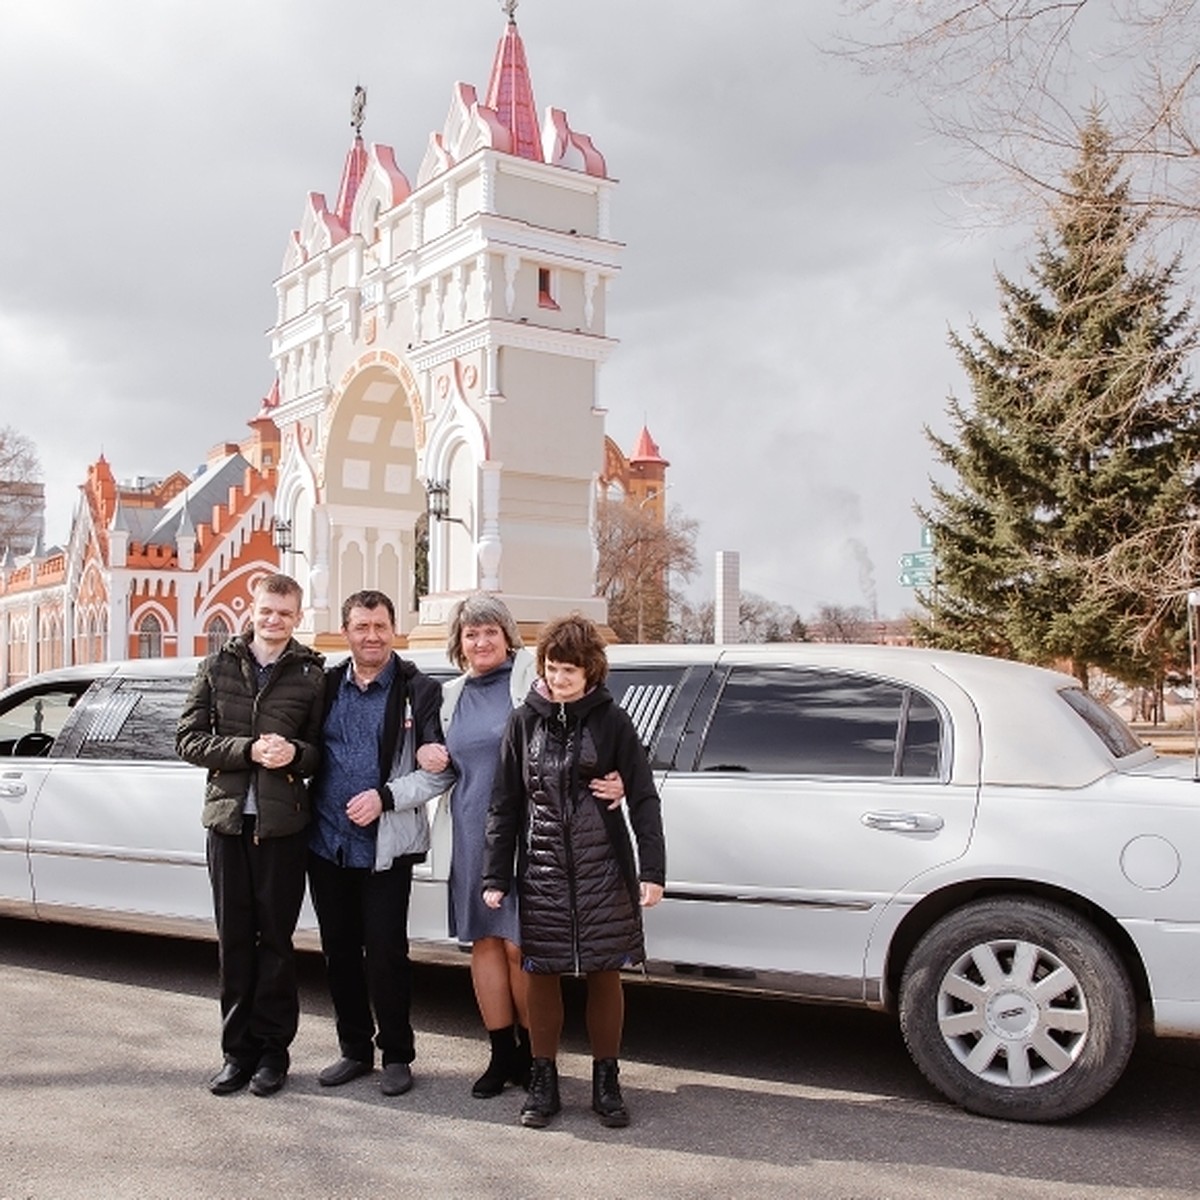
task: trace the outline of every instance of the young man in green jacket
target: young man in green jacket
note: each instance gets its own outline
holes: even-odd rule
[[[280,1090],[287,1078],[290,1045],[298,1028],[299,1004],[292,939],[304,894],[310,801],[306,779],[318,768],[324,680],[323,658],[291,637],[301,614],[302,590],[290,576],[275,574],[260,579],[254,588],[251,631],[230,640],[200,665],[177,727],[176,748],[180,757],[209,771],[202,820],[208,830],[207,855],[219,944],[223,1065],[208,1083],[214,1095],[228,1095],[248,1085],[255,1095],[268,1096]]]

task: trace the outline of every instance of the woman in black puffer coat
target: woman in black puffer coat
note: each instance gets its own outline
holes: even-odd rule
[[[538,681],[509,721],[488,817],[483,880],[484,902],[495,908],[517,878],[522,960],[529,977],[529,1024],[534,1062],[529,1096],[521,1112],[522,1124],[543,1127],[560,1108],[555,1061],[563,1022],[561,974],[584,974],[587,979],[587,1026],[593,1054],[593,1107],[606,1126],[622,1126],[629,1120],[618,1083],[618,1057],[624,1016],[620,969],[644,960],[641,909],[661,900],[665,878],[665,856],[659,800],[648,761],[631,720],[602,684],[608,670],[603,641],[594,623],[576,614],[547,624],[537,646]],[[620,801],[609,807],[590,792],[588,782],[613,770],[620,774],[637,847],[636,860]]]

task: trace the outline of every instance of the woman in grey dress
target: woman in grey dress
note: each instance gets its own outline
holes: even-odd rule
[[[448,629],[448,657],[465,673],[444,685],[441,717],[445,740],[444,757],[423,746],[421,766],[438,772],[448,765],[458,776],[449,797],[452,833],[452,849],[449,890],[451,936],[471,945],[471,977],[478,1006],[491,1043],[491,1056],[486,1070],[473,1084],[472,1095],[484,1099],[500,1094],[508,1082],[527,1086],[531,1060],[526,1003],[526,984],[518,947],[518,922],[515,892],[496,910],[482,904],[481,885],[485,825],[502,739],[512,710],[522,703],[535,677],[535,660],[523,646],[515,621],[502,601],[483,592],[465,596],[453,610]],[[597,796],[619,803],[624,794],[619,775],[595,780]]]
[[[451,614],[445,653],[464,672],[443,687],[442,715],[445,749],[421,746],[419,765],[429,770],[453,769],[457,779],[449,794],[451,838],[450,865],[450,935],[470,944],[470,978],[493,1052],[484,1073],[476,1079],[469,1093],[481,1099],[499,1095],[507,1084],[528,1085],[530,1060],[526,984],[518,947],[516,894],[494,911],[483,903],[480,888],[484,858],[484,829],[504,733],[511,712],[524,700],[535,675],[533,655],[523,648],[517,626],[504,602],[482,591],[463,597]],[[625,793],[618,775],[594,781],[597,796],[619,803]]]

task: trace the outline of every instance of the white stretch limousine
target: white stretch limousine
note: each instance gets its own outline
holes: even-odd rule
[[[1020,1120],[1052,1120],[1079,1112],[1109,1091],[1124,1069],[1142,1016],[1157,1034],[1200,1037],[1200,791],[1187,761],[1161,759],[1068,676],[996,660],[941,652],[854,645],[613,647],[610,689],[634,718],[659,776],[667,841],[668,883],[664,902],[646,914],[650,974],[895,1011],[917,1066],[942,1093],[974,1112]],[[174,727],[196,660],[148,660],[66,669],[38,677],[0,694],[0,911],[25,917],[213,936],[200,815],[203,774],[174,757]],[[433,850],[417,873],[410,921],[414,944],[446,949],[447,820],[443,805],[436,814]],[[449,675],[443,656],[418,652],[410,656],[432,674]]]

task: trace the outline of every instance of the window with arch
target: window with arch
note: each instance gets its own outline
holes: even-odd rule
[[[221,649],[232,635],[233,631],[226,619],[222,615],[218,614],[211,618],[205,629],[206,643],[205,653],[210,654],[215,653]]]
[[[92,616],[90,623],[92,637],[91,662],[98,663],[106,661],[107,655],[106,646],[108,630],[108,618],[106,610]]]
[[[139,622],[137,630],[137,658],[147,658],[162,657],[163,631],[161,620],[153,613],[147,613]]]

